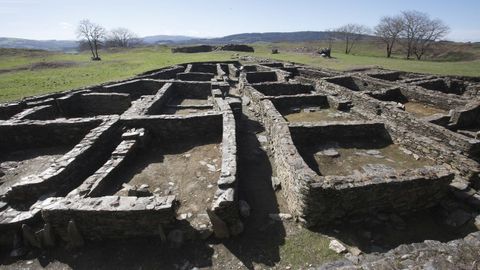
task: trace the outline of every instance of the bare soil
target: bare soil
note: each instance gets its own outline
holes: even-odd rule
[[[43,61],[45,62],[37,62],[29,65],[23,66],[7,69],[0,69],[0,74],[12,72],[16,72],[21,71],[30,70],[34,71],[35,70],[49,69],[60,68],[66,68],[79,65],[79,63],[77,62],[69,61],[65,61],[47,62]]]
[[[314,146],[300,146],[299,150],[302,156],[310,167],[315,171],[321,175],[350,175],[357,171],[362,171],[362,166],[369,164],[382,164],[397,170],[412,169],[430,165],[433,165],[433,161],[420,157],[417,159],[401,150],[399,146],[394,144],[383,142],[343,142],[330,141],[326,142],[319,142],[319,144]],[[338,152],[338,156],[333,156],[325,155],[324,151],[330,149],[334,150]],[[368,151],[373,150],[374,152]]]
[[[370,223],[360,224],[338,224],[332,228],[320,228],[309,230],[302,227],[292,219],[277,221],[269,217],[270,214],[289,213],[281,191],[274,192],[271,184],[275,166],[267,143],[261,142],[258,138],[266,135],[263,128],[248,109],[244,107],[245,112],[238,135],[239,151],[239,188],[239,199],[247,202],[251,208],[250,216],[243,219],[245,230],[241,235],[222,241],[210,238],[204,241],[198,240],[185,242],[180,249],[173,248],[157,239],[136,239],[116,241],[89,242],[85,247],[74,250],[66,250],[63,245],[51,250],[33,250],[25,257],[18,259],[10,257],[7,252],[0,252],[0,268],[5,269],[186,269],[269,269],[310,269],[323,263],[342,258],[328,248],[329,237],[333,236],[348,244],[359,247],[363,252],[382,252],[403,243],[421,242],[427,239],[449,240],[459,238],[471,229],[471,224],[455,229],[444,227],[436,217],[444,218],[433,210],[402,217],[406,224],[404,229],[400,230],[391,222],[376,223],[375,217]],[[142,172],[146,165],[141,166],[142,161],[148,163],[163,162],[164,156],[172,155],[179,162],[175,165],[182,166],[183,154],[191,153],[190,160],[206,152],[194,153],[195,149],[205,147],[207,155],[212,152],[211,145],[180,147],[176,144],[173,148],[181,149],[174,152],[165,147],[158,150],[166,153],[155,154],[156,150],[143,153],[146,157],[138,157],[136,162],[138,170],[131,169],[132,175],[127,180]],[[206,160],[203,157],[194,161]],[[362,151],[371,148],[362,147]]]
[[[139,153],[128,167],[120,174],[119,183],[127,183],[133,186],[138,186],[145,184],[149,186],[149,190],[158,194],[168,195],[173,194],[180,203],[177,214],[189,214],[188,219],[195,219],[199,214],[203,220],[206,213],[206,209],[210,207],[219,177],[221,168],[221,143],[212,143],[210,144],[200,145],[188,144],[171,146],[153,145],[143,152]],[[128,196],[125,188],[115,191],[115,195],[124,196]]]
[[[284,116],[285,119],[290,122],[310,122],[329,121],[333,121],[350,120],[357,119],[351,113],[344,112],[329,108],[329,109],[312,108],[310,109],[303,109],[298,112],[294,112],[286,113]]]
[[[51,147],[49,148],[40,148],[11,152],[0,158],[0,194],[3,194],[9,187],[18,182],[24,177],[34,174],[40,173],[47,169],[55,159],[60,157],[71,149],[67,147]]]
[[[168,105],[180,105],[184,106],[201,105],[211,105],[211,101],[210,100],[206,98],[202,99],[198,98],[187,98],[179,97],[171,100]]]
[[[442,113],[443,114],[447,113],[447,111],[433,106],[431,105],[415,101],[410,101],[404,104],[405,108],[406,111],[411,113],[419,117],[423,117],[430,116],[434,114]]]
[[[43,62],[39,62],[31,64],[29,68],[31,70],[51,69],[56,68],[66,68],[78,65],[80,64],[78,62],[70,61],[59,61],[51,62],[45,61]]]
[[[201,113],[206,112],[212,110],[212,108],[200,107],[195,108],[191,108],[171,107],[167,107],[160,113],[165,114],[184,115],[186,115],[196,113]]]

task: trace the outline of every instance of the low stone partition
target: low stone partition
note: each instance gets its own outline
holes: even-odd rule
[[[26,109],[23,111],[11,117],[10,120],[42,120],[55,119],[58,114],[58,111],[56,107],[52,105],[39,105],[41,106],[37,106],[30,108]]]
[[[227,45],[220,46],[219,49],[225,51],[231,51],[248,52],[254,52],[254,48],[250,46],[242,44],[225,44]]]
[[[318,79],[323,78],[337,76],[343,73],[340,72],[331,70],[321,69],[314,69],[306,67],[300,67],[298,68],[299,74],[300,76],[304,76]]]
[[[47,194],[59,196],[65,195],[71,190],[78,185],[87,177],[97,169],[101,163],[108,155],[112,148],[112,146],[116,144],[115,135],[118,131],[118,127],[116,124],[119,118],[106,119],[102,124],[92,130],[71,150],[53,163],[48,169],[38,175],[31,175],[12,185],[6,193],[6,197],[8,201],[26,202],[34,202],[42,196]]]
[[[85,239],[91,240],[108,239],[114,239],[136,237],[147,237],[156,236],[165,238],[165,232],[164,228],[170,228],[175,221],[175,196],[169,196],[131,197],[109,196],[104,197],[90,198],[50,198],[48,203],[42,209],[42,217],[44,221],[52,226],[54,232],[59,235],[63,240],[77,245]]]
[[[98,126],[103,121],[100,119],[88,118],[86,119],[52,120],[43,121],[35,120],[11,121],[6,121],[0,122],[0,149],[2,153],[19,150],[40,147],[44,147],[64,145],[74,145],[78,142],[92,129]]]
[[[24,170],[39,165],[37,173],[16,179],[8,175],[8,189],[0,190],[0,231],[8,237],[0,237],[0,242],[11,241],[20,231],[27,245],[37,247],[51,246],[58,235],[74,247],[84,240],[91,240],[145,236],[157,236],[165,240],[166,234],[179,231],[189,238],[192,228],[202,237],[209,237],[211,230],[220,238],[237,235],[244,229],[238,213],[236,123],[234,112],[241,111],[241,100],[228,94],[230,89],[229,81],[231,67],[237,68],[238,62],[230,62],[195,63],[147,72],[133,79],[95,86],[89,88],[29,98],[15,104],[2,105],[0,112],[9,121],[0,121],[0,149],[9,155],[25,156],[25,165],[20,164]],[[189,73],[208,71],[218,76],[211,82],[169,80],[162,80],[157,78],[173,78],[185,71]],[[208,108],[209,112],[171,115],[152,115],[172,106],[178,108]],[[152,167],[137,171],[142,162],[148,162]],[[141,178],[155,171],[155,177],[147,181]],[[14,165],[7,156],[5,168]],[[180,169],[176,166],[188,166],[191,171]],[[151,184],[151,190],[141,183]],[[84,118],[88,115],[96,115],[92,118]],[[36,147],[42,148],[36,154]],[[70,118],[76,116],[84,119]]]
[[[251,84],[251,86],[261,93],[266,96],[292,95],[305,94],[310,94],[316,92],[313,86],[308,84],[290,83],[280,83],[276,82],[274,83],[259,83]]]
[[[433,91],[423,91],[423,89],[416,87],[402,87],[401,90],[402,94],[411,100],[419,101],[423,103],[432,105],[442,109],[448,111],[452,109],[466,105],[467,101],[458,98],[450,95],[446,95],[441,93],[433,93]]]
[[[139,98],[144,95],[154,95],[158,90],[162,88],[166,81],[157,80],[149,79],[136,79],[132,80],[103,86],[102,88],[97,91],[101,92],[105,92],[112,93],[110,92],[120,93],[124,93],[129,94],[132,100],[135,100]]]
[[[425,80],[421,81],[417,81],[412,84],[431,90],[449,94],[461,95],[465,92],[466,88],[466,85],[462,82],[464,81],[454,79],[446,78],[437,78],[433,79]]]
[[[367,140],[379,139],[391,142],[391,138],[382,122],[372,121],[349,121],[343,122],[337,121],[339,122],[333,122],[318,124],[305,124],[303,123],[289,124],[291,136],[294,138],[294,141],[300,141],[304,144],[311,144],[321,139],[326,140],[329,138],[339,140],[337,139],[352,140]]]
[[[186,71],[185,69],[185,73],[208,73],[217,74],[217,64],[213,63],[192,63],[188,65]]]
[[[416,80],[416,79],[420,80],[431,77],[431,76],[421,74],[404,72],[402,71],[392,71],[384,70],[386,71],[374,72],[366,72],[365,74],[371,77],[378,79],[395,82],[400,82],[406,80]]]
[[[240,69],[239,71],[238,67],[233,64],[228,64],[228,69],[229,73],[228,71],[229,77],[230,79],[234,79],[238,78],[240,74]]]
[[[256,83],[267,82],[278,81],[277,73],[272,71],[265,71],[261,72],[247,72],[246,75],[246,81],[249,83]]]
[[[456,130],[461,129],[471,129],[475,130],[480,131],[480,102],[474,101],[463,108],[454,110],[452,111],[451,116],[449,127]]]
[[[171,114],[172,113],[165,113],[166,108],[175,109],[190,108],[207,109],[212,107],[210,99],[212,94],[212,84],[208,82],[196,82],[168,81],[153,95],[145,95],[133,103],[131,107],[122,115],[126,117],[141,115]],[[191,104],[183,104],[184,101],[189,99],[196,101]]]
[[[16,114],[20,113],[25,107],[25,102],[11,102],[13,103],[0,104],[0,120],[6,120],[10,118]]]
[[[385,90],[394,86],[384,83],[379,82],[371,81],[373,80],[368,81],[359,77],[353,76],[337,76],[335,77],[331,77],[323,79],[330,83],[338,85],[344,87],[344,89],[348,89],[352,91],[365,92],[373,92]]]
[[[156,79],[164,80],[171,79],[175,79],[177,74],[185,71],[185,67],[180,65],[178,66],[169,67],[155,70],[148,71],[144,73],[139,74],[139,77],[145,78]]]
[[[209,214],[213,227],[217,229],[216,236],[225,237],[237,235],[243,231],[243,225],[239,217],[238,204],[237,162],[237,126],[233,111],[227,100],[215,97],[214,102],[217,109],[223,113],[222,157],[221,173],[218,183],[218,187]]]
[[[146,135],[144,129],[134,129],[128,131],[122,135],[122,140],[113,152],[109,160],[93,174],[89,177],[77,188],[69,193],[67,197],[100,197],[105,190],[114,182],[114,178],[118,173],[120,169],[124,166],[126,160],[132,156],[139,146],[145,146]]]
[[[317,106],[321,108],[326,108],[330,107],[329,101],[327,96],[319,94],[300,94],[298,95],[276,96],[272,97],[268,97],[279,111],[292,108],[293,107],[300,107]]]
[[[159,138],[163,141],[167,142],[171,140],[173,141],[188,140],[196,140],[221,136],[221,132],[222,114],[217,112],[207,112],[203,113],[188,115],[160,115],[138,116],[125,116],[121,118],[121,124],[129,128],[145,128],[153,138],[151,139]],[[175,129],[175,134],[173,137],[171,131]]]
[[[252,98],[253,108],[259,113],[268,134],[273,150],[277,175],[281,182],[283,195],[286,199],[290,211],[309,226],[324,224],[359,216],[376,211],[404,212],[431,207],[440,201],[448,192],[448,186],[455,175],[442,166],[406,170],[356,174],[344,176],[329,175],[325,176],[319,175],[310,168],[299,153],[292,137],[293,134],[299,139],[308,137],[312,140],[322,140],[323,136],[338,137],[349,136],[356,139],[360,137],[370,138],[375,134],[387,141],[391,140],[390,135],[383,123],[373,122],[349,122],[309,123],[288,124],[273,104],[274,100]],[[245,93],[250,92],[246,87]]]
[[[152,116],[123,119],[122,124],[131,129],[122,135],[123,141],[119,144],[109,160],[95,173],[91,176],[78,188],[69,194],[67,198],[82,197],[102,197],[110,193],[105,191],[113,185],[123,167],[134,159],[132,155],[136,152],[145,150],[137,150],[138,140],[142,141],[141,146],[146,144],[140,135],[147,132],[152,141],[162,142],[162,144],[173,144],[183,141],[193,141],[198,143],[207,142],[213,137],[222,137],[221,168],[215,194],[211,199],[211,207],[206,209],[215,233],[220,238],[236,235],[244,229],[238,214],[237,197],[236,191],[237,187],[236,176],[237,172],[236,147],[236,126],[234,117],[228,103],[220,98],[216,98],[216,107],[221,113],[206,113],[202,115],[184,116]],[[98,231],[96,238],[103,238],[102,234]],[[175,136],[172,136],[171,130],[175,130]],[[192,223],[192,228],[199,229]],[[155,235],[150,230],[147,234]],[[73,208],[69,211],[77,211]],[[82,208],[77,209],[81,212]]]
[[[334,220],[345,219],[360,219],[368,214],[382,212],[391,212],[403,214],[432,207],[438,204],[447,194],[449,190],[449,184],[454,178],[454,174],[442,167],[427,167],[419,169],[379,175],[355,176],[331,176],[319,177],[311,183],[303,213],[308,225],[327,224]]]
[[[82,111],[79,115],[84,115],[88,116],[93,115],[111,115],[115,114],[119,115],[128,109],[131,105],[130,94],[112,93],[94,93],[86,93],[81,95],[80,99]],[[62,111],[65,112],[68,108],[62,108]]]
[[[179,80],[188,81],[211,81],[215,76],[215,74],[214,73],[194,72],[190,72],[186,73],[178,73],[175,77]]]
[[[470,179],[478,174],[479,169],[478,164],[459,155],[462,153],[470,157],[474,157],[479,151],[479,141],[448,130],[440,126],[422,120],[409,113],[402,110],[395,105],[379,101],[362,92],[351,91],[341,86],[330,83],[324,80],[311,80],[315,84],[317,89],[352,101],[354,111],[359,114],[369,119],[374,119],[380,116],[384,119],[387,128],[393,136],[399,140],[403,140],[407,139],[414,141],[419,138],[415,144],[417,154],[422,155],[431,153],[435,153],[436,159],[447,163],[459,170],[461,174]],[[465,164],[471,164],[466,167]]]
[[[214,50],[215,48],[214,46],[206,45],[198,45],[196,46],[192,46],[176,47],[171,49],[172,53],[193,53],[210,52]]]

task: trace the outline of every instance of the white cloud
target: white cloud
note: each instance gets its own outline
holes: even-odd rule
[[[462,29],[458,30],[452,29],[450,33],[446,38],[452,40],[456,41],[460,41],[464,42],[471,41],[475,42],[480,41],[480,30],[474,29]]]
[[[73,25],[69,23],[65,22],[60,22],[59,24],[61,28],[66,30],[73,29]]]

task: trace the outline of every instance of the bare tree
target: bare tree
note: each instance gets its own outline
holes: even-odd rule
[[[105,37],[106,32],[105,28],[88,20],[89,19],[83,19],[79,24],[77,30],[77,37],[81,39],[87,43],[91,51],[92,55],[92,60],[101,60],[98,54],[98,49],[102,42]]]
[[[407,58],[408,59],[414,54],[419,61],[431,47],[434,43],[443,37],[448,33],[449,29],[442,21],[437,19],[433,20],[425,13],[414,11],[404,11],[402,14],[405,28],[402,36],[405,41]]]
[[[437,20],[429,20],[427,24],[422,26],[420,33],[418,34],[413,48],[413,52],[419,61],[432,46],[449,32],[449,27],[444,24],[441,20],[435,19]]]
[[[348,24],[343,26],[336,29],[336,31],[340,38],[344,40],[345,42],[345,53],[348,54],[350,53],[353,47],[357,41],[361,39],[361,37],[369,32],[369,29],[365,26],[357,24]]]
[[[400,16],[395,16],[393,17],[387,16],[380,19],[379,24],[375,28],[375,35],[377,36],[386,44],[387,58],[390,58],[395,44],[400,37],[404,30],[404,19]]]
[[[140,43],[140,40],[137,35],[133,32],[126,28],[120,27],[121,28],[116,28],[110,31],[109,37],[108,38],[108,42],[110,46],[117,47],[131,47]]]

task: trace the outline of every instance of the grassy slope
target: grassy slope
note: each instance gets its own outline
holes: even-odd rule
[[[12,55],[0,56],[0,69],[9,69],[22,67],[38,62],[73,62],[77,65],[58,68],[50,68],[31,70],[23,70],[11,72],[0,73],[0,101],[14,100],[27,96],[93,85],[108,81],[117,80],[133,76],[142,72],[166,66],[187,62],[215,60],[229,60],[232,53],[186,54],[171,54],[169,48],[163,47],[152,47],[115,52],[104,52],[101,56],[104,60],[96,62],[89,61],[89,55],[85,53],[75,55],[69,54],[36,53],[32,56],[21,53]]]
[[[480,59],[476,59],[472,61],[463,61],[451,62],[406,60],[397,56],[390,58],[383,57],[383,51],[378,48],[372,48],[372,45],[361,44],[352,51],[353,55],[348,55],[339,52],[340,48],[334,47],[333,59],[327,59],[307,53],[293,53],[289,51],[288,45],[280,44],[276,46],[284,49],[284,53],[280,48],[280,54],[274,55],[270,54],[272,45],[266,44],[257,46],[256,55],[279,60],[296,62],[314,66],[334,69],[339,70],[346,70],[368,66],[377,66],[389,69],[406,71],[424,73],[429,73],[447,75],[480,76]]]
[[[105,52],[101,54],[103,60],[98,62],[89,61],[90,54],[86,53],[78,54],[65,54],[39,51],[11,50],[0,49],[0,102],[18,99],[28,96],[98,84],[103,82],[122,79],[150,70],[180,63],[188,62],[231,59],[233,52],[223,52],[188,54],[172,54],[169,48],[164,46]],[[256,53],[250,55],[262,58],[269,58],[306,64],[314,66],[342,70],[368,66],[379,66],[390,69],[415,72],[451,75],[480,76],[480,60],[452,62],[442,62],[406,60],[399,58],[388,59],[384,57],[382,47],[376,44],[358,44],[353,51],[356,55],[347,55],[340,53],[342,48],[341,44],[335,44],[333,53],[334,59],[327,59],[308,53],[298,53],[296,48],[305,47],[315,48],[327,46],[326,44],[316,43],[293,44],[289,43],[277,43],[275,44],[255,44]],[[52,62],[59,63],[61,67],[53,68],[29,69],[31,65],[39,62]],[[274,55],[270,53],[273,46],[280,48],[280,54]],[[480,56],[480,47],[473,51]],[[70,64],[65,66],[61,65],[63,63]],[[10,73],[1,71],[10,70]]]

